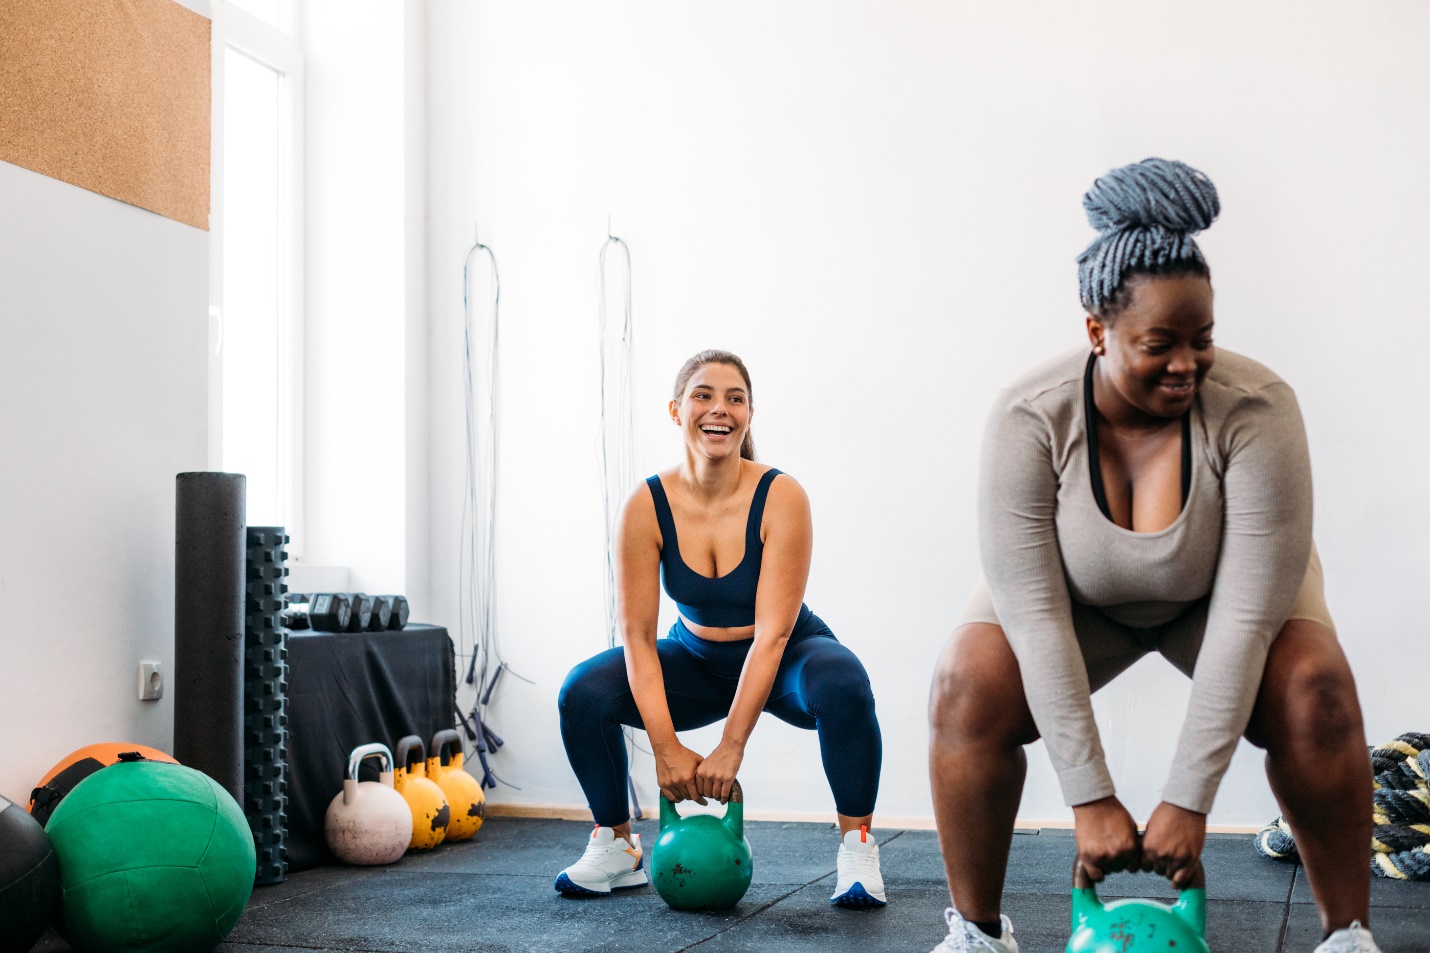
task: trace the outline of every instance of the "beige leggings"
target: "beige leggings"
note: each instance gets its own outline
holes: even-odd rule
[[[1087,668],[1091,689],[1095,692],[1150,651],[1157,651],[1187,676],[1191,677],[1205,631],[1209,598],[1204,597],[1166,624],[1150,628],[1136,628],[1118,623],[1096,608],[1072,602],[1073,624]],[[1287,619],[1315,620],[1334,634],[1336,630],[1325,601],[1323,573],[1318,554],[1313,546],[1305,577]],[[974,623],[1000,625],[985,579],[980,577],[970,600],[960,616],[955,628]]]

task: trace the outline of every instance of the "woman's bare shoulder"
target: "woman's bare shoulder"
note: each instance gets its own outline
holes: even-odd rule
[[[653,495],[645,480],[641,480],[627,497],[622,509],[621,523],[626,532],[637,531],[649,532],[659,538],[658,520]]]
[[[772,509],[780,513],[807,513],[809,508],[808,494],[798,480],[785,471],[781,471],[771,483],[767,500],[767,509]],[[769,466],[763,466],[759,473],[760,476],[774,468]]]

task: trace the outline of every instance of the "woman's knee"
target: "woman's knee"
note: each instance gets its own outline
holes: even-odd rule
[[[952,635],[937,664],[931,688],[929,711],[930,727],[935,737],[969,737],[1027,744],[1039,737],[1025,700],[1018,663],[1001,628],[993,624],[975,623],[961,627]]]
[[[611,699],[614,692],[625,688],[623,671],[622,684],[617,686],[603,669],[607,667],[598,663],[598,658],[584,661],[573,668],[564,679],[558,694],[558,711],[563,722],[573,719],[594,719]]]
[[[843,718],[873,718],[875,703],[870,680],[862,664],[852,652],[845,652],[809,661],[804,674],[804,695],[811,711],[824,714],[834,713]]]
[[[1292,743],[1330,750],[1352,742],[1364,745],[1364,732],[1356,687],[1350,667],[1333,636],[1317,623],[1294,619],[1286,628],[1273,646],[1247,736],[1251,742],[1263,748]]]

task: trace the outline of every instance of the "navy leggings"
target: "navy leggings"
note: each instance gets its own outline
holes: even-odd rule
[[[882,741],[868,676],[858,658],[837,640],[821,620],[805,608],[787,644],[764,710],[792,725],[818,732],[823,765],[840,815],[859,817],[873,813],[881,768]],[[597,824],[616,827],[629,819],[626,779],[629,767],[621,725],[643,727],[627,678],[623,649],[617,646],[578,664],[566,678],[559,695],[561,733],[568,758],[582,787]],[[751,640],[721,642],[699,639],[678,620],[666,638],[656,641],[668,706],[676,731],[690,730],[719,721],[728,715]]]

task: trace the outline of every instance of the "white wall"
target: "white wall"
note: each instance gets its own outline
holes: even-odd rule
[[[173,672],[174,475],[206,467],[207,232],[6,163],[0,163],[0,408],[0,604],[8,607],[0,642],[0,732],[7,754],[0,762],[0,794],[24,805],[33,786],[56,761],[75,748],[102,741],[134,742],[169,749],[172,744],[171,686],[159,702],[138,701],[136,668],[141,660],[161,660],[167,677]]]
[[[1038,360],[1083,340],[1073,259],[1090,239],[1079,197],[1098,173],[1153,154],[1184,159],[1215,179],[1226,211],[1202,243],[1214,269],[1221,345],[1260,358],[1296,386],[1309,427],[1317,487],[1317,533],[1332,609],[1361,684],[1371,740],[1427,726],[1423,691],[1390,688],[1385,662],[1418,658],[1430,512],[1421,396],[1430,299],[1419,273],[1430,254],[1430,128],[1421,118],[1430,76],[1430,9],[1406,0],[1356,7],[1330,2],[1179,6],[1108,0],[996,4],[927,2],[505,3],[434,0],[428,8],[433,617],[455,627],[456,534],[461,497],[460,270],[476,219],[501,264],[503,412],[498,583],[504,653],[535,687],[507,679],[491,720],[508,741],[497,770],[521,786],[493,799],[545,805],[583,801],[560,749],[554,696],[567,668],[603,647],[601,522],[594,449],[597,432],[597,256],[609,212],[634,257],[639,472],[675,462],[680,442],[663,418],[668,386],[681,359],[706,346],[740,352],[753,372],[760,456],[802,480],[815,508],[816,548],[807,601],[867,663],[886,739],[881,814],[928,816],[925,703],[930,667],[977,574],[974,469],[982,421],[995,389]],[[1141,662],[1095,701],[1117,787],[1136,813],[1150,812],[1165,777],[1188,689],[1164,661]],[[752,810],[833,811],[813,736],[765,718],[753,738],[743,775]],[[1223,786],[1212,822],[1257,825],[1277,813],[1253,750],[1242,750]],[[1044,754],[1034,754],[1022,817],[1068,818]],[[647,802],[654,796],[652,763],[641,755],[636,782]],[[708,728],[690,743],[708,748],[719,734]]]
[[[302,6],[306,78],[304,429],[304,563],[351,567],[350,586],[356,591],[406,593],[421,619],[427,604],[427,344],[424,259],[423,3],[315,1]]]

